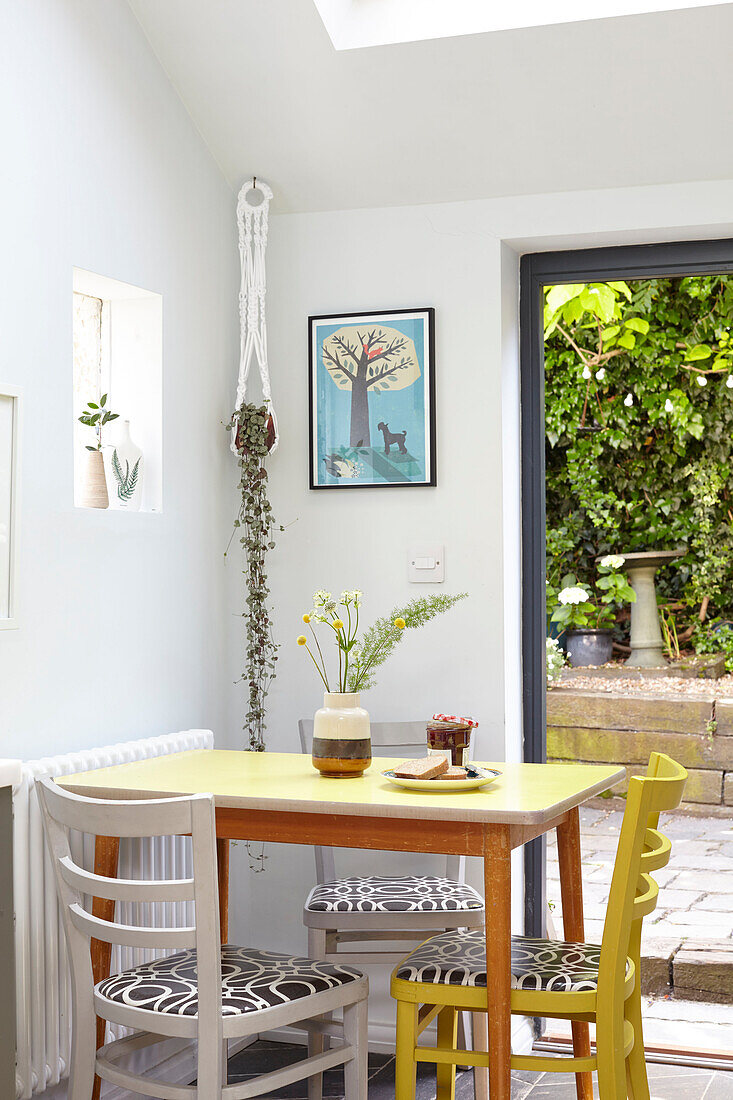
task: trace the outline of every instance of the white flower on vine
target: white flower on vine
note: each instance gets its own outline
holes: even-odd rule
[[[674,406],[670,398],[666,399],[664,408],[667,413],[672,413],[674,410]]]
[[[707,384],[707,377],[704,375],[698,375],[696,381],[697,379],[697,384],[701,387],[705,387]]]
[[[599,381],[603,381],[606,373],[605,368],[601,367],[596,373],[595,377]]]
[[[624,399],[624,404],[627,408],[633,406],[633,395],[629,392]]]
[[[733,375],[729,375],[726,381],[726,386],[729,388],[733,388]]]
[[[583,370],[582,375],[583,380],[589,380],[592,375],[590,368],[586,366]]]
[[[622,555],[614,555],[606,555],[599,560],[599,565],[606,568],[619,569],[624,565],[625,559]]]
[[[558,597],[558,601],[564,605],[572,605],[584,603],[588,601],[588,594],[586,590],[578,586],[569,586],[560,591]]]

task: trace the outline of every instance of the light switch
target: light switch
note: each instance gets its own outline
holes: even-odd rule
[[[444,547],[438,544],[416,543],[410,546],[408,550],[408,580],[413,583],[442,583],[444,579]]]

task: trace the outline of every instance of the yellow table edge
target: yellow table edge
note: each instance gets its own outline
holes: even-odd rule
[[[488,787],[466,792],[424,794],[395,787],[380,773],[395,764],[394,758],[376,758],[362,779],[324,779],[313,768],[308,756],[298,753],[251,753],[240,750],[211,749],[181,752],[58,777],[57,782],[70,791],[91,797],[114,799],[154,798],[212,792],[218,807],[248,810],[272,810],[299,812],[531,825],[545,823],[610,788],[625,776],[625,767],[589,764],[526,764],[507,762],[475,762],[481,766],[497,768],[503,774]],[[244,794],[240,789],[245,783],[253,787]]]

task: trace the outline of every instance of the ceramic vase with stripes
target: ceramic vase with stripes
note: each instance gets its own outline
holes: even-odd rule
[[[368,712],[360,706],[360,697],[358,693],[324,693],[324,706],[315,713],[314,722],[312,756],[313,765],[323,776],[340,778],[361,776],[371,762],[370,722]]]

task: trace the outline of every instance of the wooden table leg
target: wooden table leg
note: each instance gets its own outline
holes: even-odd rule
[[[95,843],[94,872],[98,875],[113,878],[117,876],[120,840],[116,837],[96,836]],[[110,974],[112,945],[92,938],[91,943],[91,953],[93,980],[95,984]],[[92,914],[102,920],[113,921],[115,913],[115,900],[92,898]],[[98,1017],[96,1028],[96,1045],[97,1049],[104,1045],[106,1026],[106,1021]],[[95,1075],[92,1100],[99,1100],[101,1084],[101,1079]]]
[[[492,1100],[510,1100],[511,1076],[511,852],[509,827],[500,825],[487,825],[484,836],[484,877],[486,912],[485,930],[487,959],[487,977],[489,1076],[489,1093]]]
[[[229,839],[217,837],[217,864],[219,892],[220,932],[221,944],[226,944],[228,940],[228,916],[229,894]]]
[[[582,869],[579,812],[577,807],[568,813],[565,819],[557,829],[558,851],[564,938],[572,942],[584,942],[584,924],[582,886]],[[572,1024],[573,1050],[576,1057],[588,1056],[591,1052],[589,1030],[589,1024],[573,1020]],[[576,1089],[578,1100],[593,1100],[592,1073],[576,1073]]]

